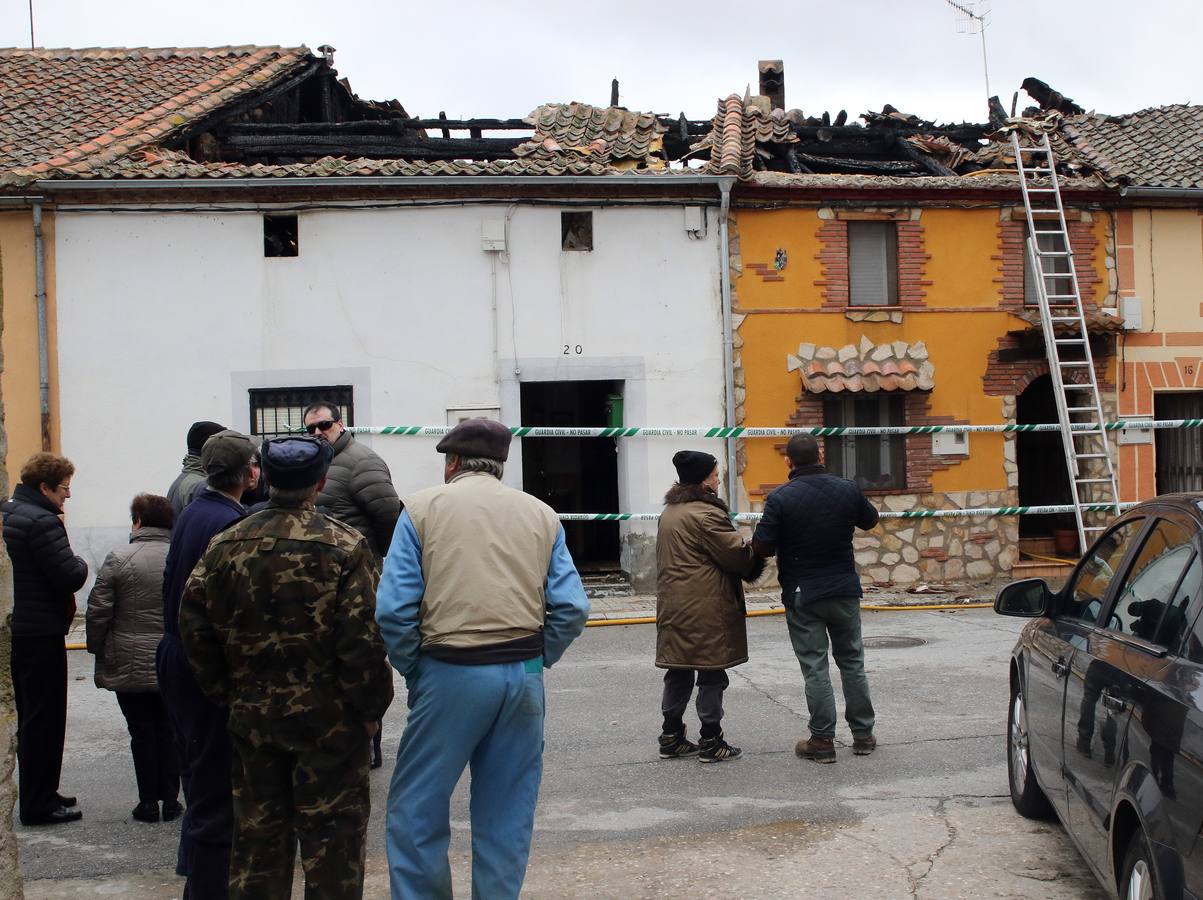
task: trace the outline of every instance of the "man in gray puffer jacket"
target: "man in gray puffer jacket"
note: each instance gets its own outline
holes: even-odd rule
[[[380,565],[391,544],[393,533],[401,511],[401,502],[392,484],[389,469],[382,458],[365,445],[356,443],[352,434],[345,429],[339,407],[331,401],[322,400],[311,404],[304,411],[303,423],[308,434],[317,435],[331,444],[335,455],[327,472],[325,485],[314,501],[318,509],[354,528],[364,536]],[[378,723],[372,742],[371,768],[376,769],[382,765],[382,723]]]
[[[316,505],[329,515],[353,527],[365,537],[379,562],[387,552],[401,508],[400,500],[392,484],[389,469],[383,459],[369,448],[354,441],[354,437],[344,426],[338,405],[325,400],[312,403],[304,412],[304,423],[307,433],[321,437],[332,445],[335,455],[328,472],[325,486],[316,498]]]

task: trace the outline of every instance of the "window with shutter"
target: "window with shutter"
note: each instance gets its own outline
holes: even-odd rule
[[[1024,306],[1037,306],[1039,302],[1037,292],[1036,273],[1026,245],[1026,239],[1031,232],[1024,223],[1025,242],[1023,250],[1024,260]],[[1037,246],[1040,251],[1064,251],[1064,240],[1061,235],[1042,233],[1042,225],[1048,228],[1058,228],[1057,223],[1053,222],[1045,223],[1037,221]],[[1047,278],[1045,283],[1048,293],[1055,298],[1050,300],[1051,305],[1073,304],[1071,300],[1056,299],[1057,296],[1071,295],[1073,290],[1072,279],[1068,277]],[[1070,272],[1070,259],[1066,257],[1045,257],[1044,268],[1047,273],[1068,276]]]
[[[848,223],[849,277],[850,306],[893,306],[898,304],[897,259],[897,230],[894,222],[852,221]]]
[[[348,384],[296,388],[253,388],[249,390],[251,421],[251,434],[265,438],[299,433],[303,425],[303,414],[305,407],[314,402],[326,400],[338,405],[345,425],[351,426],[355,425],[354,414],[353,387]]]

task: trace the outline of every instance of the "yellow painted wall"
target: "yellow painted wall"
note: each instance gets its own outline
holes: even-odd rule
[[[997,348],[999,337],[1023,324],[998,306],[1002,298],[998,209],[924,209],[920,218],[926,254],[924,310],[904,310],[902,323],[851,322],[842,311],[821,312],[822,290],[816,231],[823,223],[815,209],[736,210],[742,270],[735,283],[737,310],[747,313],[739,329],[746,392],[744,425],[783,426],[795,412],[802,386],[799,372],[787,372],[787,358],[804,342],[836,347],[858,343],[864,335],[877,344],[898,340],[925,342],[936,373],[930,413],[976,424],[1002,423],[1002,398],[985,395],[982,380],[990,353]],[[936,492],[1006,489],[1002,434],[970,434],[970,458],[933,474],[931,489]],[[746,491],[784,480],[784,463],[772,440],[750,439],[745,442],[748,464],[743,477]],[[778,247],[786,249],[789,258],[780,282],[766,281],[749,263],[771,265]],[[1101,215],[1094,221],[1099,244],[1094,262],[1097,271],[1104,276],[1106,223]],[[1106,291],[1106,280],[1098,288],[1100,298]]]
[[[0,212],[0,291],[3,295],[3,337],[4,370],[0,378],[9,451],[5,460],[10,488],[18,482],[20,468],[26,459],[42,449],[41,441],[34,241],[31,212],[26,210]],[[51,428],[52,450],[59,452],[57,409],[57,350],[55,338],[54,273],[54,222],[52,213],[43,215],[51,380]]]
[[[1136,209],[1132,213],[1133,235],[1132,263],[1136,291],[1142,302],[1142,331],[1198,333],[1203,330],[1201,316],[1203,300],[1203,215],[1192,209]],[[1172,358],[1172,353],[1161,357]]]

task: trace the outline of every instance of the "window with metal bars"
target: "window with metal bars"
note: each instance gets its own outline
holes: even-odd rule
[[[1157,494],[1203,491],[1203,434],[1198,428],[1176,428],[1155,430],[1155,446],[1156,460],[1155,469]],[[1156,392],[1154,396],[1154,417],[1159,420],[1203,418],[1203,392]]]
[[[825,438],[824,461],[827,472],[855,481],[864,491],[906,488],[905,435],[873,435],[869,436]],[[906,424],[903,397],[878,394],[828,396],[824,402],[824,425],[831,426],[878,427],[883,426],[900,426]]]
[[[251,434],[265,438],[298,433],[303,426],[303,411],[309,404],[325,400],[338,405],[343,423],[348,426],[354,425],[353,387],[349,385],[283,388],[254,388],[249,390]]]

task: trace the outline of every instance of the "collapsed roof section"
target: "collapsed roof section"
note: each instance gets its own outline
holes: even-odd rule
[[[358,98],[333,67],[333,48],[217,47],[0,51],[0,181],[0,188],[18,189],[37,181],[91,179],[190,179],[391,176],[600,176],[625,174],[667,176],[688,172],[740,178],[747,184],[798,187],[961,189],[1015,190],[1017,183],[1006,131],[1014,127],[1039,127],[1050,132],[1067,187],[1142,185],[1203,187],[1203,107],[1169,106],[1120,117],[1096,116],[1035,78],[1024,83],[1039,106],[1018,119],[1006,117],[994,99],[991,124],[941,125],[887,106],[850,123],[845,112],[812,116],[784,107],[784,71],[780,61],[761,61],[761,95],[722,99],[712,120],[690,120],[618,107],[616,84],[609,105],[543,104],[521,119],[453,119],[411,117],[398,101],[372,102]]]

